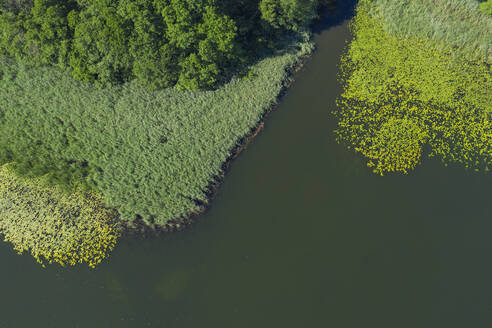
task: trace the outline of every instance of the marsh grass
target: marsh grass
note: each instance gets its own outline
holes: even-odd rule
[[[235,78],[229,83],[214,91],[183,92],[172,89],[149,91],[132,82],[102,90],[74,80],[70,74],[51,67],[28,67],[17,61],[1,58],[0,66],[0,163],[12,162],[16,173],[28,177],[44,176],[52,185],[58,185],[68,191],[76,189],[93,190],[103,194],[105,205],[118,209],[121,218],[130,222],[140,217],[149,224],[163,225],[170,220],[186,216],[201,209],[208,199],[207,188],[220,176],[223,164],[241,139],[257,125],[267,109],[273,105],[289,76],[288,70],[303,56],[311,53],[312,47],[307,34],[299,34],[298,38],[290,40],[276,53],[261,60],[251,68],[250,78]]]
[[[480,59],[489,63],[492,59],[492,18],[480,10],[480,2],[476,0],[374,0],[371,14],[381,20],[386,31],[400,37],[415,37],[433,40],[440,49],[452,49],[454,54],[461,54],[470,59]]]

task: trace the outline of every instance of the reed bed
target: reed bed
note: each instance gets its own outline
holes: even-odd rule
[[[264,114],[276,101],[289,76],[289,69],[313,50],[307,34],[299,34],[297,38],[287,41],[279,51],[258,61],[246,77],[238,78],[214,91],[187,92],[170,88],[157,91],[148,91],[134,82],[101,90],[88,84],[75,81],[68,73],[52,67],[29,67],[17,61],[4,58],[0,59],[0,163],[14,162],[12,167],[19,176],[33,177],[43,176],[50,184],[59,186],[69,192],[75,189],[96,191],[102,195],[105,205],[117,209],[121,219],[130,223],[139,218],[149,225],[163,225],[172,220],[200,210],[208,200],[208,190],[221,174],[223,165],[239,142],[258,124]]]
[[[370,14],[380,19],[386,31],[400,37],[415,37],[433,40],[440,49],[452,49],[453,53],[462,55],[469,59],[479,59],[490,63],[492,59],[492,18],[480,10],[480,2],[476,0],[374,0],[374,5]]]

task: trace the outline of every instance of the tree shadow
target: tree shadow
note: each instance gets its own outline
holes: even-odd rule
[[[322,14],[321,12],[320,19],[313,25],[312,30],[313,34],[318,35],[327,30],[333,27],[343,24],[347,20],[351,19],[355,14],[355,10],[358,0],[338,0],[338,2],[334,8],[326,8]]]
[[[319,35],[331,28],[341,25],[348,20],[352,19],[355,15],[355,11],[358,0],[338,0],[336,4],[330,7],[325,8],[320,14],[318,19],[311,24],[311,31],[314,36]],[[299,49],[299,42],[302,42],[302,37],[300,33],[297,37],[293,35],[289,36],[286,36],[284,41],[279,41],[279,45],[278,48],[270,50],[259,58],[254,64],[268,57],[282,55],[288,53],[295,54]]]

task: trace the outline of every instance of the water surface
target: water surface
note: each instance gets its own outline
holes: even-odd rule
[[[492,327],[492,216],[492,175],[468,172],[459,167],[444,167],[436,160],[424,160],[422,165],[409,175],[375,176],[360,158],[336,143],[333,132],[336,123],[330,112],[341,90],[337,81],[338,61],[349,35],[346,22],[337,23],[332,16],[319,27],[315,39],[319,49],[302,70],[276,110],[267,119],[265,129],[232,165],[209,211],[190,229],[158,238],[122,240],[109,259],[94,270],[83,267],[63,269],[53,265],[44,270],[29,256],[17,256],[8,244],[0,242],[0,328],[45,327],[199,327],[203,328],[374,327],[383,328]]]

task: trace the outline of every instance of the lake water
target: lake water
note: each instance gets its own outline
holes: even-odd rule
[[[427,160],[409,175],[376,176],[366,167],[363,160],[336,143],[333,132],[336,122],[330,113],[341,90],[337,82],[338,60],[350,36],[345,22],[330,17],[319,27],[315,37],[318,50],[301,71],[276,110],[267,118],[264,130],[233,163],[210,209],[188,230],[155,238],[122,240],[109,258],[94,270],[83,267],[64,269],[54,265],[44,269],[29,256],[17,256],[8,244],[0,242],[0,328],[68,327],[198,327],[203,328],[346,327],[411,328],[492,327],[492,178],[490,174],[468,172],[459,167],[444,167],[436,160]]]

